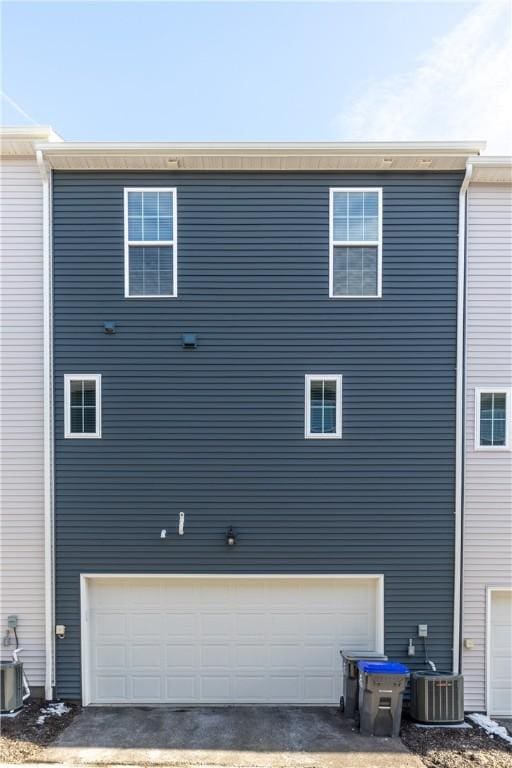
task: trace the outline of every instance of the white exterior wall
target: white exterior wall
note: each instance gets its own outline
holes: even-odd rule
[[[475,649],[462,649],[462,669],[465,679],[465,709],[486,710],[486,592],[488,586],[508,585],[512,584],[512,451],[475,451],[475,387],[497,388],[512,385],[512,186],[508,184],[472,184],[468,192],[467,251],[468,256],[466,337],[467,341],[466,376],[464,539],[463,570],[464,577],[462,637],[474,640]]]
[[[43,436],[43,258],[42,185],[35,158],[2,158],[0,192],[1,296],[1,435],[0,458],[1,474],[0,629],[3,638],[9,614],[17,615],[19,641],[24,650],[22,656],[31,687],[44,686],[45,679],[44,511]],[[10,658],[13,645],[6,647],[0,645],[2,658]]]

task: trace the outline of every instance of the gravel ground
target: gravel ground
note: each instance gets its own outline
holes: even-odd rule
[[[7,717],[1,717],[0,750],[0,763],[19,763],[44,761],[45,747],[53,741],[70,723],[79,709],[77,705],[67,705],[71,710],[61,716],[55,715],[46,717],[44,723],[38,725],[37,721],[46,705],[36,702],[29,702],[15,718]]]
[[[507,744],[504,740],[488,735],[482,728],[475,726],[470,729],[418,728],[404,716],[401,734],[402,740],[411,751],[419,756],[428,768],[512,768],[512,745]]]

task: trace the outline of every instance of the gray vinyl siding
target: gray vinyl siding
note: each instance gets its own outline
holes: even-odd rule
[[[2,287],[2,314],[1,380],[2,402],[0,464],[2,480],[1,502],[0,595],[2,636],[7,624],[7,615],[18,615],[18,634],[31,687],[44,686],[45,666],[44,581],[43,430],[43,265],[42,242],[42,186],[35,160],[28,158],[2,159],[0,170],[0,231]],[[1,645],[2,658],[10,659],[13,646],[5,647]]]
[[[57,647],[58,696],[80,697],[80,573],[383,573],[385,577],[385,642],[388,655],[406,661],[407,642],[420,622],[428,623],[430,653],[442,669],[452,665],[457,221],[460,174],[142,173],[54,173],[55,378],[57,621],[67,626],[67,636]],[[178,299],[125,300],[123,296],[123,186],[177,186],[178,226]],[[328,299],[329,186],[384,187],[383,299]],[[103,438],[84,441],[63,439],[63,376],[75,372],[103,374]],[[343,374],[343,440],[304,440],[304,374]],[[181,349],[181,333],[197,332],[200,346],[194,352]],[[223,541],[229,524],[239,533],[237,547],[228,549]],[[179,510],[186,513],[185,536],[175,536]],[[107,337],[101,328],[105,319],[117,322],[117,334]],[[164,542],[159,539],[163,527],[170,533]],[[423,664],[419,646],[415,666]]]
[[[463,637],[475,640],[475,649],[463,649],[462,663],[465,680],[465,705],[467,709],[482,710],[486,708],[485,692],[486,586],[512,585],[512,451],[475,451],[475,387],[512,387],[512,189],[510,185],[475,184],[469,187],[468,203],[467,280],[466,433],[464,533],[464,608]]]

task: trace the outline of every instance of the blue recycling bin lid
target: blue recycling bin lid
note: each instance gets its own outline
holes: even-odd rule
[[[375,674],[404,675],[408,676],[410,674],[410,670],[404,665],[398,662],[386,661],[363,661],[358,661],[358,669],[366,673]]]

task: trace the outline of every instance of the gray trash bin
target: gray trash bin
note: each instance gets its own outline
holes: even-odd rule
[[[359,672],[357,666],[358,661],[363,660],[387,660],[388,656],[372,651],[359,651],[341,650],[340,654],[342,658],[343,670],[343,693],[340,699],[340,710],[349,717],[353,718],[358,708],[358,680]]]
[[[400,730],[403,694],[406,687],[410,672],[406,666],[397,662],[361,661],[358,663],[359,675],[359,711],[360,731],[362,735],[389,736],[398,736]]]

